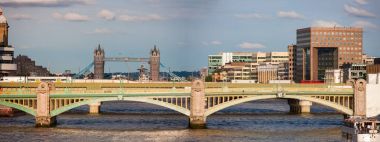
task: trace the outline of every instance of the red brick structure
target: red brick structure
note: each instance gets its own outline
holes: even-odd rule
[[[348,63],[353,64],[362,62],[363,28],[343,27],[309,27],[311,28],[297,29],[297,43],[293,57],[295,61],[294,80],[299,83],[302,80],[323,80],[325,69],[337,69],[341,68],[343,64]]]

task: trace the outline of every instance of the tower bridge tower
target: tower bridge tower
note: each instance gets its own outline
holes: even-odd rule
[[[101,48],[99,44],[98,46],[99,47],[95,49],[94,52],[94,79],[103,79],[104,77],[104,68],[105,60],[104,62],[105,54],[104,49]]]
[[[156,44],[152,50],[151,48],[150,57],[149,63],[150,65],[150,77],[152,81],[159,81],[160,77],[159,72],[160,74],[160,52],[158,48],[156,48]]]

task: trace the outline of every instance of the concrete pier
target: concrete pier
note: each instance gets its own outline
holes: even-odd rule
[[[310,109],[312,105],[312,102],[303,100],[298,100],[290,99],[289,98],[288,103],[290,107],[290,113],[299,114],[306,113],[310,113]]]
[[[99,114],[100,112],[100,108],[101,104],[102,103],[99,102],[95,103],[89,104],[89,113],[92,114]]]
[[[39,127],[51,127],[56,125],[57,124],[56,117],[44,116],[37,116],[36,118],[35,116],[36,125],[34,126]]]
[[[191,104],[190,108],[189,127],[195,129],[201,129],[206,128],[206,120],[205,111],[206,113],[205,106],[206,106],[205,89],[204,83],[200,80],[194,80],[192,84],[191,96],[190,103]]]
[[[206,127],[206,117],[189,117],[189,127],[193,129],[205,129]]]
[[[55,87],[51,84],[47,84],[49,83],[41,82],[36,90],[37,96],[37,112],[35,117],[35,121],[36,127],[48,127],[55,126],[56,124],[56,118],[51,116],[50,113],[50,91]]]

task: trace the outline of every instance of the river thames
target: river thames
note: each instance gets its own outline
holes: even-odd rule
[[[34,128],[34,118],[30,115],[18,115],[14,117],[0,117],[0,141],[98,141],[191,141],[285,141],[313,141],[317,142],[322,141],[340,141],[343,116],[331,109],[318,105],[313,104],[310,114],[300,115],[288,114],[289,108],[286,100],[266,100],[264,101],[255,101],[242,104],[225,109],[212,115],[207,118],[207,129],[194,130],[188,128],[188,117],[174,111],[165,108],[143,103],[131,102],[104,102],[101,109],[102,113],[98,115],[92,115],[88,114],[88,107],[84,106],[74,109],[57,117],[57,126],[53,128]]]

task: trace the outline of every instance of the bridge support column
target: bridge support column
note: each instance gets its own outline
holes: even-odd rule
[[[298,100],[290,99],[289,98],[288,103],[290,106],[290,113],[300,114],[303,113],[310,113],[310,109],[312,105],[312,102],[303,100]]]
[[[195,80],[194,82],[193,80],[192,86],[190,104],[191,104],[190,108],[189,127],[195,129],[201,129],[206,128],[206,118],[205,114],[206,110],[205,109],[206,103],[205,92],[205,88],[204,83],[200,80]]]
[[[360,79],[356,81],[354,85],[354,97],[353,108],[354,116],[366,117],[366,109],[367,111],[366,104],[366,81],[364,79]]]
[[[99,102],[95,103],[89,104],[89,113],[92,114],[99,114],[100,112],[100,108],[101,104],[102,103]]]
[[[55,126],[56,124],[56,118],[51,116],[50,113],[50,90],[55,87],[51,84],[47,84],[49,83],[41,82],[43,83],[40,83],[36,91],[37,93],[37,112],[35,118],[36,123],[36,127],[48,127]]]

